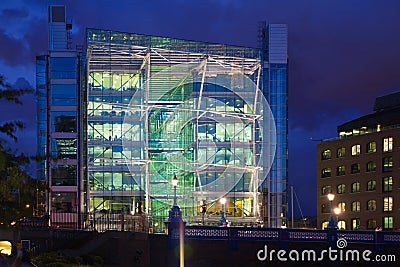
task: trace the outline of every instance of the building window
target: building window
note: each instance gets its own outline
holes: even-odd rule
[[[340,208],[341,213],[344,213],[346,210],[346,203],[344,202],[339,202],[338,204],[338,208]]]
[[[368,153],[372,153],[376,152],[376,142],[372,141],[374,142],[369,142],[367,145],[367,151]]]
[[[356,182],[352,184],[352,188],[351,191],[352,193],[356,193],[360,192],[360,183],[358,182]]]
[[[338,229],[343,230],[347,229],[346,228],[346,222],[343,220],[339,220],[338,223]]]
[[[387,176],[389,177],[384,177],[383,180],[383,189],[382,187],[383,192],[392,192],[393,184],[393,180],[392,176]]]
[[[367,229],[370,230],[374,230],[378,227],[377,226],[376,220],[372,219],[369,219],[367,222]]]
[[[393,165],[393,161],[392,157],[387,157],[383,158],[383,172],[391,172],[392,170]]]
[[[53,138],[52,141],[52,158],[55,159],[76,159],[77,157],[77,139],[75,138]]]
[[[331,150],[329,149],[325,150],[322,152],[322,160],[326,160],[331,159]]]
[[[327,185],[329,186],[323,186],[321,192],[322,190],[322,195],[326,195],[332,192],[331,187],[332,186]]]
[[[391,216],[387,216],[389,217],[383,217],[383,228],[386,229],[393,229],[393,217]]]
[[[72,192],[52,192],[51,194],[51,198],[52,212],[69,213],[71,213],[76,212],[77,208],[76,193]]]
[[[345,148],[343,147],[339,148],[338,148],[337,152],[337,156],[338,158],[346,156],[345,155]]]
[[[359,173],[360,173],[360,164],[358,163],[354,163],[356,164],[352,164],[351,167],[351,172],[352,174]]]
[[[64,165],[58,166],[60,165],[54,165],[56,166],[52,166],[51,177],[51,182],[53,186],[76,186],[77,184],[77,166],[73,165]]]
[[[360,203],[359,201],[356,201],[352,202],[352,204],[351,211],[355,212],[359,212],[360,210]]]
[[[51,78],[56,79],[74,79],[76,78],[77,70],[76,72],[77,66],[77,62],[76,58],[56,57],[51,57],[50,60],[50,73]]]
[[[356,219],[352,219],[352,230],[356,230],[360,229],[360,219],[358,218],[354,218]]]
[[[389,152],[393,150],[393,137],[388,137],[383,139],[383,152]]]
[[[343,164],[341,167],[340,165],[337,169],[337,176],[340,176],[345,175],[345,167]]]
[[[325,204],[322,204],[321,208],[321,212],[324,213],[330,213],[330,206]]]
[[[54,84],[52,85],[51,86],[51,103],[52,105],[63,106],[75,106],[77,103],[77,93],[76,84]]]
[[[372,191],[376,190],[376,182],[375,180],[371,180],[367,182],[367,191]]]
[[[352,156],[360,155],[361,151],[361,145],[359,144],[355,144],[357,145],[353,145],[352,148]]]
[[[376,163],[372,161],[371,161],[367,163],[367,172],[376,171]]]
[[[367,203],[367,210],[370,211],[376,211],[376,200],[369,200]]]
[[[383,211],[387,212],[388,211],[392,211],[393,209],[393,198],[391,197],[384,197],[383,202],[384,202]]]
[[[320,177],[324,178],[331,177],[331,168],[325,168],[323,169],[322,170],[322,176]]]
[[[345,192],[345,184],[339,184],[337,187],[337,194],[344,194]]]
[[[76,117],[76,112],[58,111],[60,112],[51,112],[51,116],[52,132],[77,132]]]

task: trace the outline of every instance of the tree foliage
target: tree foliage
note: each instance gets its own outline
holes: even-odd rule
[[[28,156],[18,152],[12,148],[18,140],[16,134],[18,130],[23,129],[24,125],[21,121],[8,121],[0,123],[0,223],[4,224],[8,224],[12,221],[24,216],[32,215],[32,209],[35,204],[35,199],[38,186],[37,181],[28,174],[27,169],[30,159]],[[12,86],[5,82],[4,77],[0,75],[0,101],[12,102],[17,105],[22,105],[21,97],[26,94],[33,93],[33,90],[28,88],[18,89],[12,88]],[[25,206],[29,203],[29,209]]]

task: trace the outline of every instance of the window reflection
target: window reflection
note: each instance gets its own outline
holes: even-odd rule
[[[68,213],[72,212],[76,212],[77,204],[77,200],[76,193],[72,192],[53,192],[52,195],[52,202],[51,204],[52,212],[68,212]]]
[[[55,132],[75,132],[77,131],[76,122],[76,112],[53,112],[51,113],[52,119],[52,131]]]
[[[52,94],[51,100],[52,98],[52,105],[61,106],[72,106],[76,105],[77,95],[76,84],[56,84],[51,86],[51,91],[52,89],[51,96]]]
[[[65,57],[61,58],[51,57],[50,60],[50,68],[51,78],[56,79],[75,79],[76,77],[76,68],[77,64],[76,59],[75,57],[71,58],[67,58]]]
[[[64,165],[62,166],[53,166],[52,169],[52,185],[55,186],[75,186],[76,184],[77,166],[71,165]]]
[[[77,139],[65,138],[59,138],[55,139],[52,139],[52,157],[55,159],[76,159],[77,157]]]

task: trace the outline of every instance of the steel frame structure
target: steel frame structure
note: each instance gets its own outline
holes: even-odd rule
[[[260,182],[266,175],[262,167],[258,166],[262,147],[267,141],[258,124],[267,116],[261,101],[262,95],[259,91],[262,67],[259,49],[183,40],[94,29],[88,29],[86,41],[87,82],[86,86],[87,104],[87,129],[84,137],[88,153],[87,164],[86,203],[89,213],[107,209],[112,212],[112,205],[120,204],[135,213],[143,198],[145,202],[144,213],[152,217],[165,216],[172,200],[171,187],[168,182],[175,172],[183,179],[178,188],[178,204],[183,205],[183,213],[187,220],[198,221],[201,216],[199,210],[200,201],[209,200],[207,207],[209,221],[217,221],[213,215],[219,214],[217,199],[223,196],[231,199],[231,205],[226,206],[232,211],[228,219],[234,223],[246,222],[253,224],[260,223]],[[211,179],[208,175],[224,173],[223,177],[233,176],[235,181],[233,187],[215,188],[209,191],[206,183]],[[238,89],[242,92],[225,91],[220,84],[212,88],[210,81],[216,81],[223,76],[222,85],[229,85]],[[220,123],[229,136],[224,141],[215,131]],[[253,82],[254,87],[248,87],[248,80]],[[226,158],[219,159],[222,150]],[[180,142],[174,140],[180,138],[186,139]],[[214,103],[217,108],[208,108]],[[243,186],[237,186],[243,179]],[[182,160],[183,155],[188,156]]]

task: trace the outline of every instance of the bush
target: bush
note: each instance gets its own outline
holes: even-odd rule
[[[80,267],[86,267],[93,266],[100,267],[104,266],[104,261],[102,257],[95,255],[85,255],[73,257],[66,256],[55,252],[44,253],[37,256],[32,260],[43,265],[50,267],[69,267],[73,266]]]

